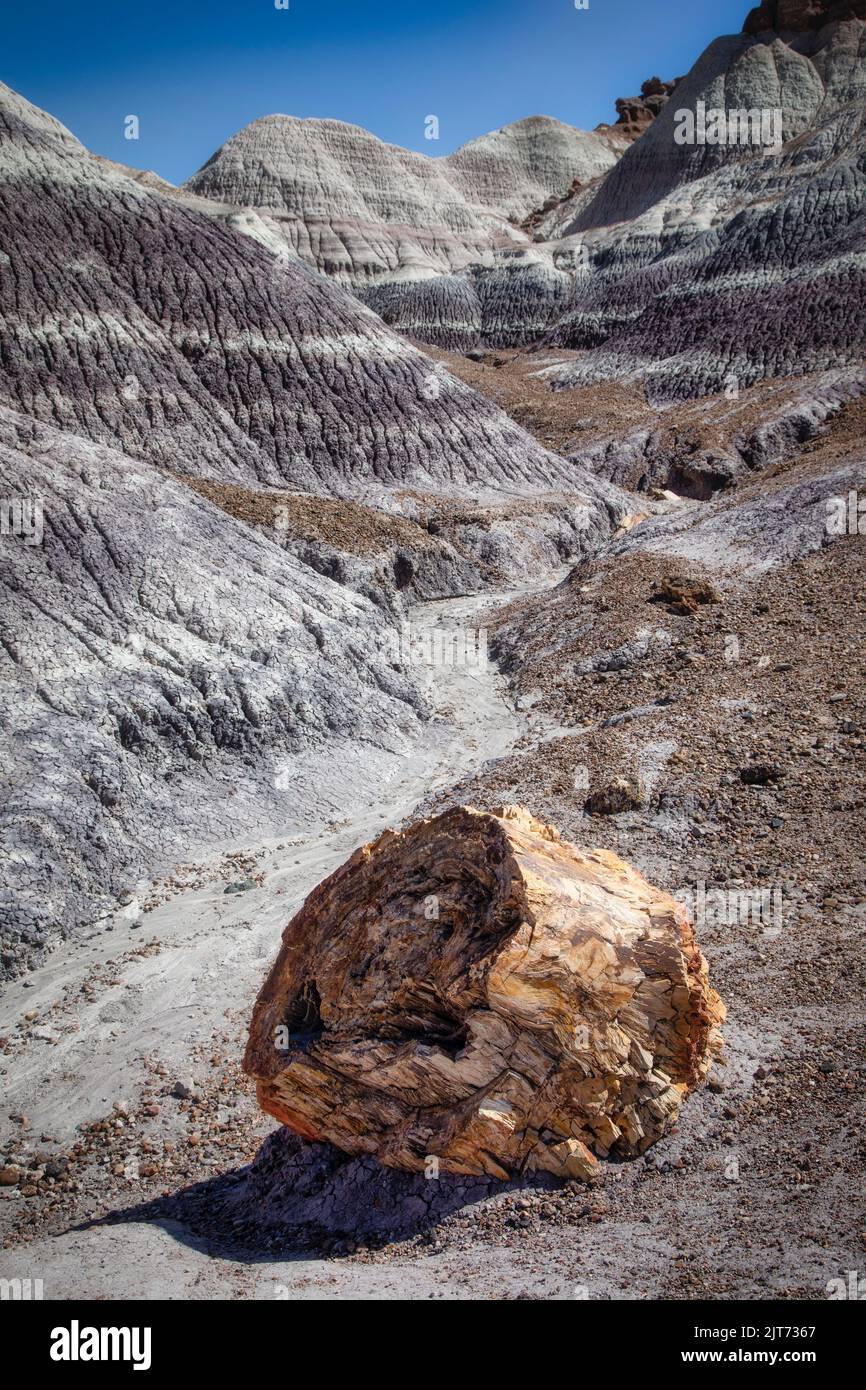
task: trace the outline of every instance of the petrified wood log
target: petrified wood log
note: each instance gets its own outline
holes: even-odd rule
[[[703,1080],[719,1043],[724,1007],[708,983],[706,966],[683,908],[609,851],[582,851],[517,807],[487,813],[460,807],[364,846],[314,890],[285,930],[281,951],[255,1006],[244,1066],[257,1079],[259,1103],[268,1113],[308,1139],[327,1140],[348,1153],[373,1153],[387,1166],[428,1171],[433,1157],[445,1171],[508,1177],[525,1168],[585,1178],[597,1171],[597,1154],[638,1155],[673,1126],[686,1093]]]

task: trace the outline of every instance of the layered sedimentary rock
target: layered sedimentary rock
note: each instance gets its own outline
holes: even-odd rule
[[[587,135],[545,118],[531,118],[473,142],[448,158],[434,161],[385,145],[354,127],[273,117],[250,127],[228,142],[186,187],[225,206],[244,201],[316,267],[345,280],[389,325],[408,337],[454,350],[550,343],[587,352],[586,361],[560,378],[562,386],[611,378],[646,379],[659,402],[719,390],[730,375],[742,386],[773,376],[845,366],[863,352],[864,153],[862,114],[866,91],[863,0],[769,0],[748,16],[743,33],[715,40],[684,79],[646,81],[639,96],[617,101],[618,122]],[[724,139],[706,136],[706,114],[723,115]],[[360,194],[346,170],[350,155],[364,175]]]
[[[349,1153],[373,1153],[386,1165],[422,1172],[434,1158],[445,1171],[506,1176],[525,1170],[545,1170],[560,1176],[592,1177],[601,1154],[638,1155],[672,1127],[686,1094],[701,1082],[720,1043],[718,1028],[725,1015],[683,909],[610,852],[580,850],[518,807],[487,814],[460,807],[365,846],[313,892],[284,932],[282,948],[255,1007],[245,1061],[264,1109],[305,1138],[327,1140]]]
[[[866,93],[866,46],[861,3],[779,1],[750,14],[743,33],[715,40],[683,80],[649,79],[639,97],[619,99],[619,122],[585,137],[537,117],[476,141],[446,160],[433,161],[438,176],[455,186],[466,213],[459,250],[443,210],[455,211],[438,183],[427,220],[420,211],[431,175],[408,214],[393,193],[371,210],[343,208],[344,262],[297,243],[302,254],[329,273],[342,275],[387,324],[409,337],[457,350],[550,343],[587,352],[587,358],[559,379],[562,386],[611,378],[646,379],[654,400],[682,399],[721,389],[732,376],[740,387],[771,377],[844,366],[864,352],[863,212],[866,202],[862,114]],[[266,176],[242,185],[251,205],[300,189],[302,195],[289,217],[302,241],[317,215],[299,168],[305,168],[304,122],[289,123],[294,163],[272,150],[268,168],[278,170],[279,194]],[[213,198],[238,197],[232,140],[189,185]],[[359,273],[352,271],[352,243],[384,223],[401,242],[396,252],[358,259]],[[421,249],[399,219],[406,217],[430,230],[430,216],[442,232]],[[722,112],[725,139],[707,138],[702,115]],[[260,138],[253,126],[234,140],[255,150]],[[430,160],[384,147],[390,159]],[[326,171],[326,202],[341,182]],[[363,156],[372,168],[377,148]]]
[[[291,554],[152,465],[0,408],[0,496],[4,512],[0,574],[0,740],[3,750],[0,922],[3,974],[15,974],[55,939],[136,882],[142,867],[197,846],[308,817],[354,782],[374,779],[396,764],[420,729],[422,702],[407,673],[396,669],[382,644],[382,617],[370,603],[298,562]],[[312,790],[306,800],[295,790],[280,790],[279,770],[306,766]],[[9,528],[10,508],[25,508],[27,527]]]
[[[611,169],[624,147],[624,133],[616,126],[585,132],[548,117],[534,116],[511,124],[468,143],[440,162],[448,169],[449,177],[461,190],[469,203],[501,212],[513,221],[521,222],[547,202],[554,203],[578,186],[584,186]]]
[[[550,341],[589,351],[586,360],[562,376],[562,384],[619,377],[645,378],[654,399],[684,398],[777,376],[841,366],[863,356],[866,289],[863,266],[865,190],[863,109],[866,98],[866,26],[856,18],[801,32],[749,34],[719,39],[708,48],[648,130],[568,222],[558,220],[559,248],[576,239],[587,249],[588,273],[574,282],[572,297]],[[701,116],[721,112],[724,144],[708,137]]]
[[[230,138],[184,186],[184,191],[225,204],[258,210],[305,262],[360,291],[377,282],[442,275],[491,258],[494,248],[506,240],[521,241],[518,224],[551,196],[555,201],[569,192],[576,181],[587,183],[611,167],[624,143],[612,133],[587,133],[547,117],[530,117],[468,143],[451,156],[435,158],[383,142],[365,129],[341,122],[274,115],[257,120]]]
[[[182,483],[185,476],[258,494],[288,491],[302,512],[304,493],[359,497],[360,510],[402,516],[405,491],[507,505],[560,488],[570,495],[538,517],[539,545],[553,553],[593,545],[615,525],[619,504],[612,490],[539,446],[504,414],[394,335],[354,297],[291,257],[260,221],[240,232],[235,213],[204,213],[152,180],[90,155],[62,125],[3,86],[0,90],[0,478],[4,604],[2,656],[5,740],[3,970],[14,974],[57,936],[85,918],[167,851],[286,821],[287,799],[274,780],[281,759],[311,759],[342,745],[340,776],[371,787],[413,740],[423,711],[412,680],[382,656],[383,613],[349,587],[370,588],[371,572],[346,573],[334,557],[293,549],[283,534],[265,534]],[[476,587],[493,561],[508,565],[507,543],[476,527],[414,586],[424,596]],[[413,561],[385,548],[378,567],[385,585],[410,587]],[[330,763],[324,760],[305,808],[290,796],[301,819],[326,803]],[[30,539],[19,522],[38,505],[41,534]]]
[[[0,403],[179,472],[234,481],[341,493],[369,485],[419,484],[427,487],[546,486],[564,467],[484,400],[392,334],[355,298],[307,268],[265,235],[242,235],[230,216],[212,216],[91,156],[59,123],[2,86],[0,109]]]
[[[429,275],[462,266],[485,253],[493,230],[507,235],[504,216],[492,220],[470,207],[442,162],[383,142],[362,128],[331,120],[304,120],[276,114],[257,120],[230,138],[185,185],[185,191],[225,204],[253,208],[270,220],[289,246],[308,264],[345,283],[362,286],[406,266]]]
[[[683,80],[648,79],[639,97],[619,99],[619,121],[592,134],[616,144],[609,169],[598,168],[605,156],[584,143],[578,168],[572,140],[551,123],[523,122],[474,143],[437,165],[462,171],[467,206],[512,219],[486,242],[474,259],[467,246],[444,267],[408,251],[354,287],[385,321],[407,336],[454,350],[549,343],[586,352],[586,359],[560,377],[561,386],[614,378],[645,380],[654,400],[682,399],[721,389],[732,376],[740,387],[774,376],[840,367],[863,353],[864,143],[862,112],[866,95],[866,54],[862,0],[772,0],[749,14],[743,33],[715,40]],[[532,166],[549,192],[522,215]],[[220,197],[218,155],[214,174],[203,171],[191,184]],[[725,138],[706,133],[705,116],[721,112]],[[503,194],[505,172],[516,188],[510,202]],[[574,176],[563,192],[562,175],[571,160]]]
[[[476,272],[497,269],[498,251],[525,248],[530,242],[534,221],[579,188],[590,185],[613,165],[629,140],[616,126],[586,133],[548,117],[530,117],[468,143],[452,155],[437,159],[384,143],[363,129],[335,121],[305,120],[276,115],[255,122],[231,138],[184,186],[184,193],[210,200],[215,208],[246,207],[304,262],[350,286],[364,301],[407,336],[452,347],[470,347],[477,343],[488,314],[483,289],[475,289]],[[494,307],[490,322],[506,322]],[[513,319],[519,320],[519,305],[513,305]]]

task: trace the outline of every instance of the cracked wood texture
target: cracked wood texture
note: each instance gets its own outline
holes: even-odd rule
[[[285,930],[281,951],[255,1006],[244,1066],[256,1079],[261,1107],[297,1133],[410,1171],[422,1171],[432,1155],[444,1171],[506,1178],[520,1171],[544,1170],[562,1177],[593,1177],[601,1155],[637,1155],[672,1128],[686,1094],[703,1080],[719,1045],[724,1012],[683,908],[609,851],[583,851],[516,806],[488,814],[461,806],[363,847],[312,893]]]

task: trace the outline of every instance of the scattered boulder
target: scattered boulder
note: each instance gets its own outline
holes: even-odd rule
[[[741,781],[746,784],[760,786],[779,781],[781,777],[781,770],[773,765],[755,763],[741,769],[740,774]]]
[[[682,576],[669,576],[660,581],[650,598],[650,602],[666,604],[670,612],[682,616],[695,616],[701,605],[719,603],[721,599],[714,587],[708,582]]]
[[[646,799],[644,789],[638,779],[617,776],[604,786],[593,791],[585,803],[585,809],[589,815],[614,815],[643,807]]]
[[[264,1110],[307,1140],[326,1140],[350,1155],[368,1154],[397,1169],[509,1176],[539,1170],[561,1177],[590,1178],[598,1169],[598,1156],[638,1154],[671,1129],[686,1095],[703,1080],[718,1049],[724,1012],[683,908],[609,851],[582,851],[518,806],[487,813],[459,806],[364,846],[314,891],[284,931],[282,948],[255,1006],[244,1064]]]
[[[192,1099],[196,1098],[196,1089],[193,1082],[188,1079],[178,1079],[174,1084],[172,1088],[171,1095],[176,1098],[181,1099]]]

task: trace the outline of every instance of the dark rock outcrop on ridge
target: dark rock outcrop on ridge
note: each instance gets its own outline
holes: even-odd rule
[[[744,33],[759,34],[769,31],[803,31],[820,29],[824,24],[855,18],[866,19],[866,0],[762,0],[761,4],[750,11],[744,25]]]
[[[633,140],[639,138],[652,123],[666,104],[682,79],[678,78],[667,82],[655,75],[643,83],[640,94],[636,96],[618,98],[615,103],[618,119],[612,129],[617,133],[621,132],[627,135]]]
[[[866,24],[851,20],[784,37],[770,34],[721,38],[709,47],[648,131],[629,151],[562,232],[565,242],[578,237],[587,247],[592,269],[574,284],[570,302],[548,341],[589,352],[585,360],[563,372],[560,385],[611,378],[643,380],[653,400],[683,399],[772,377],[842,366],[858,360],[866,349],[866,280],[864,274],[866,191]],[[781,113],[781,145],[773,147],[676,142],[683,111],[697,112],[699,102],[712,109]]]

